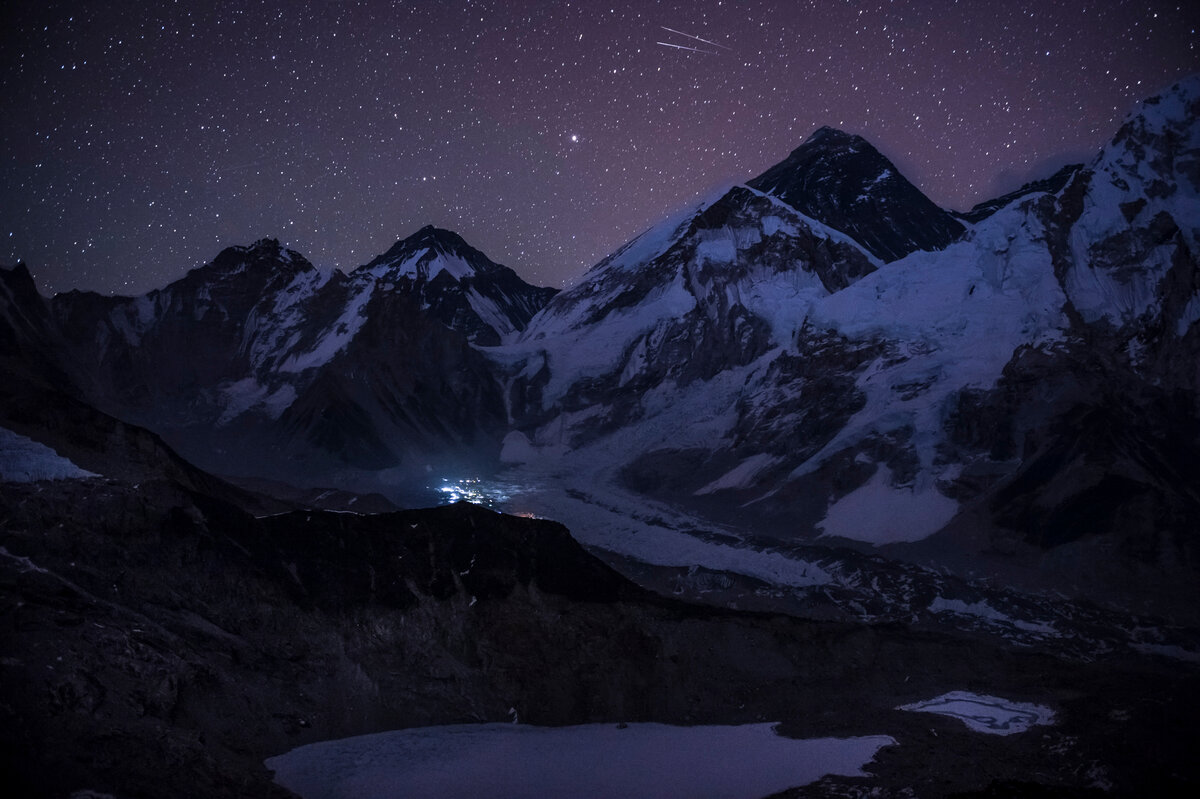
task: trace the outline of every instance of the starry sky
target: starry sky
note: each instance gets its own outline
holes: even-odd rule
[[[1134,104],[1200,67],[1200,4],[1189,2],[930,0],[723,0],[553,0],[254,2],[242,0],[7,1],[0,12],[0,264],[26,260],[44,294],[76,288],[135,295],[163,285],[213,258],[223,247],[275,236],[319,265],[351,270],[428,223],[448,228],[537,285],[567,285],[614,248],[685,204],[763,172],[825,123],[866,136],[936,203],[960,210],[1095,153]]]

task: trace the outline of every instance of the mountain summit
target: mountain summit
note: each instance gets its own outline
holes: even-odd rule
[[[456,232],[427,224],[415,233],[398,241],[387,251],[356,270],[370,272],[378,276],[389,274],[397,276],[402,273],[423,274],[428,278],[433,276],[442,269],[447,269],[456,278],[475,273],[493,271],[499,266],[478,250],[472,247]],[[437,261],[437,267],[431,272],[427,266]]]
[[[496,345],[504,338],[525,328],[532,316],[557,293],[556,289],[529,285],[510,268],[494,262],[453,231],[428,225],[396,243],[387,251],[352,272],[353,280],[376,280],[376,285],[386,290],[398,290],[414,297],[436,318],[448,327],[463,332],[473,344]]]
[[[904,177],[892,163],[862,137],[829,127],[821,127],[785,159],[748,183],[752,188],[777,197],[806,215],[849,235],[874,255],[884,261],[897,260],[914,251],[942,249],[962,235],[964,228],[951,214],[937,206]]]

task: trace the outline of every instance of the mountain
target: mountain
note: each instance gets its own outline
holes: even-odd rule
[[[962,235],[964,228],[950,213],[938,207],[905,178],[892,163],[863,138],[829,127],[822,127],[784,160],[749,182],[748,186],[781,199],[802,213],[850,236],[875,256],[884,261],[893,261],[918,250],[940,250]]]
[[[519,429],[555,413],[560,428],[577,416],[586,420],[587,437],[621,429],[645,415],[648,393],[665,383],[684,387],[696,384],[717,404],[712,379],[760,359],[789,325],[799,324],[807,298],[826,295],[877,269],[879,262],[841,234],[762,193],[740,185],[716,201],[648,232],[592,269],[577,286],[553,299],[509,351],[522,353],[519,371],[509,383],[510,411]],[[766,303],[782,311],[772,316],[750,312]]]
[[[198,465],[214,472],[387,494],[395,502],[431,501],[403,493],[437,478],[507,470],[497,494],[567,522],[580,539],[642,563],[688,562],[714,569],[750,569],[721,546],[725,538],[764,547],[843,546],[967,574],[983,572],[1034,590],[1058,590],[1194,618],[1196,601],[1200,363],[1197,182],[1200,79],[1191,77],[1139,106],[1094,160],[980,205],[960,220],[933,204],[862,138],[822,128],[777,166],[661,223],[596,265],[571,289],[558,294],[528,286],[447,231],[425,228],[349,274],[322,271],[271,239],[228,251],[174,284],[136,299],[75,292],[45,300],[21,267],[4,273],[0,331],[20,369],[116,418],[149,428]],[[787,577],[812,588],[832,572],[814,560],[789,559]]]
[[[824,538],[885,547],[893,556],[996,574],[1038,590],[1063,587],[1103,600],[1152,601],[1161,610],[1194,616],[1197,597],[1200,422],[1200,284],[1197,277],[1200,79],[1192,78],[1141,105],[1093,162],[991,204],[967,230],[935,224],[920,250],[906,220],[883,212],[868,219],[909,242],[906,256],[882,264],[869,247],[882,239],[853,220],[861,204],[843,187],[889,171],[881,185],[910,186],[855,138],[826,129],[759,178],[636,239],[546,306],[516,343],[504,349],[509,407],[517,430],[507,438],[505,456],[539,483],[543,472],[573,476],[572,488],[609,507],[641,497],[777,542]],[[824,152],[833,175],[821,180],[813,170]],[[832,168],[843,158],[875,166]],[[572,528],[590,524],[584,508]]]
[[[396,468],[404,475],[422,472],[431,462],[476,459],[476,452],[496,448],[505,423],[503,404],[488,364],[476,348],[518,332],[555,290],[530,287],[508,268],[494,263],[450,231],[426,227],[352,273],[316,269],[303,256],[270,239],[224,250],[211,262],[166,287],[139,297],[107,297],[87,292],[71,292],[42,300],[23,266],[5,273],[3,305],[9,338],[43,370],[57,371],[60,387],[109,414],[156,431],[191,460],[212,471],[314,482],[325,476],[345,488],[351,477]]]
[[[426,226],[354,272],[354,277],[361,273],[383,282],[385,288],[410,295],[446,326],[464,333],[473,344],[493,346],[525,328],[532,316],[557,293],[555,289],[530,286],[509,268],[496,264],[451,231]]]

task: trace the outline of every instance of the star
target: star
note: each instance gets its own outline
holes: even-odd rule
[[[10,3],[0,35],[0,89],[9,116],[23,123],[0,126],[0,266],[26,260],[44,292],[84,289],[142,293],[169,283],[229,246],[303,229],[290,244],[319,266],[352,269],[427,223],[452,228],[488,256],[547,286],[570,281],[628,240],[717,188],[744,182],[780,161],[822,124],[865,136],[936,204],[960,210],[1092,156],[1135,104],[1196,69],[1194,2],[1074,0],[1042,5],[927,2],[798,3],[793,0],[571,3],[525,0],[467,5],[360,0],[353,4],[231,3],[204,6],[128,0],[131,14],[106,15],[98,3]],[[659,40],[714,51],[703,56],[653,44]]]

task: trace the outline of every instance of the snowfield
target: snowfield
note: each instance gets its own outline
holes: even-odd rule
[[[858,776],[881,748],[897,743],[889,736],[795,740],[777,736],[774,724],[680,727],[649,723],[628,725],[594,724],[553,728],[508,724],[459,725],[412,729],[311,744],[265,761],[278,783],[307,799],[395,799],[410,797],[433,799],[485,796],[500,799],[651,797],[655,799],[754,799],[815,781],[828,774]]]

